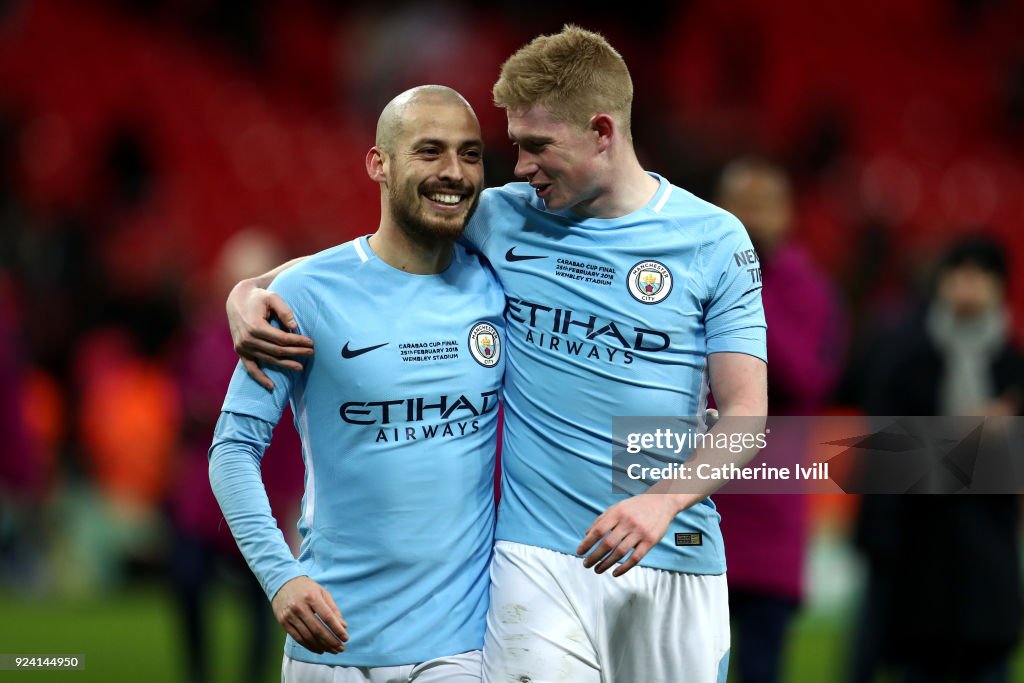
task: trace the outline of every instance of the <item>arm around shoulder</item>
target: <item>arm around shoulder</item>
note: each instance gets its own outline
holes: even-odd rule
[[[274,367],[301,371],[302,365],[297,359],[313,355],[313,342],[311,338],[295,333],[298,328],[298,322],[292,309],[280,295],[267,289],[276,277],[289,268],[302,262],[309,257],[301,257],[288,262],[262,275],[241,281],[232,289],[225,304],[229,327],[236,353],[240,356],[247,373],[262,386],[269,390],[273,389],[273,382],[261,367],[260,363]],[[272,319],[278,320],[284,329],[280,329],[271,324]]]

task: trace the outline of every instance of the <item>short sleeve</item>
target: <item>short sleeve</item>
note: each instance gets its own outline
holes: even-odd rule
[[[708,354],[719,352],[736,352],[748,354],[767,361],[766,336],[766,325],[761,296],[762,283],[760,262],[746,231],[740,222],[729,214],[723,214],[722,218],[709,225],[701,246],[701,265],[705,286],[705,318],[706,350]]]

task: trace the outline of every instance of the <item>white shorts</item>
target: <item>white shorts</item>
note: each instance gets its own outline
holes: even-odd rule
[[[483,657],[483,679],[485,683],[553,683],[558,680],[579,683],[724,683],[728,666],[730,632],[726,576],[685,574],[637,566],[622,577],[613,577],[610,571],[600,575],[584,567],[582,558],[528,545],[498,541],[491,569],[491,597]]]
[[[337,666],[309,663],[293,659],[285,655],[282,667],[282,683],[481,683],[481,650],[474,650],[417,664],[373,667]]]

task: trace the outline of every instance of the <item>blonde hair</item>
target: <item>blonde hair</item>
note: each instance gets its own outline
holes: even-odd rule
[[[630,73],[622,57],[601,35],[567,23],[559,34],[539,36],[513,54],[502,66],[500,76],[492,90],[494,102],[500,108],[527,108],[540,103],[558,118],[585,127],[596,113],[611,114],[629,137],[633,89]]]

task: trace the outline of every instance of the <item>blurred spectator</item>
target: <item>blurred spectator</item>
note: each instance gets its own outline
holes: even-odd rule
[[[59,501],[64,518],[58,521],[57,532],[68,537],[61,545],[67,553],[58,578],[63,589],[82,595],[114,589],[134,570],[153,570],[162,558],[162,520],[161,511],[181,421],[177,387],[160,354],[146,350],[128,327],[110,325],[95,329],[78,341],[74,362],[76,399],[73,403],[74,450],[79,451],[83,477],[68,476]]]
[[[852,654],[850,681],[857,683],[871,681],[881,668],[894,667],[907,683],[955,681],[994,683],[1010,681],[1009,658],[1018,640],[1021,611],[1019,552],[1019,505],[1016,497],[991,495],[875,495],[863,497],[855,539],[867,562],[868,581]],[[882,332],[864,367],[863,408],[872,415],[1019,415],[1024,405],[1024,358],[1011,346],[1005,297],[1007,266],[1002,246],[987,238],[971,237],[953,245],[940,264],[931,297],[922,310],[899,328]]]
[[[184,419],[181,440],[170,497],[170,512],[176,535],[169,566],[182,625],[188,680],[194,683],[210,680],[210,653],[219,651],[210,629],[209,598],[218,576],[227,571],[241,591],[247,613],[248,634],[237,660],[246,663],[240,670],[243,681],[266,680],[271,634],[270,610],[261,587],[246,565],[227,526],[209,484],[207,451],[231,375],[238,362],[224,318],[223,302],[234,282],[268,270],[285,259],[277,242],[258,230],[237,232],[223,247],[208,287],[194,287],[182,304],[188,312],[188,323],[177,364]],[[266,486],[274,513],[287,537],[294,529],[303,482],[303,463],[296,429],[284,428],[275,432],[274,440],[262,462]]]
[[[762,297],[767,322],[769,414],[814,416],[822,410],[839,374],[843,349],[841,313],[829,283],[811,261],[807,253],[792,236],[793,203],[789,179],[783,169],[763,159],[745,158],[729,164],[720,178],[716,202],[743,221],[759,256],[763,282]],[[802,595],[803,566],[807,533],[806,496],[782,494],[719,495],[715,500],[721,514],[727,555],[731,621],[737,638],[735,665],[738,680],[744,683],[766,683],[778,681],[786,634]]]
[[[42,562],[45,549],[39,527],[42,521],[43,497],[46,490],[48,469],[25,418],[28,385],[21,342],[19,311],[13,296],[12,284],[4,270],[0,267],[0,387],[0,433],[4,441],[0,454],[0,580],[9,580],[21,590],[43,580]]]

